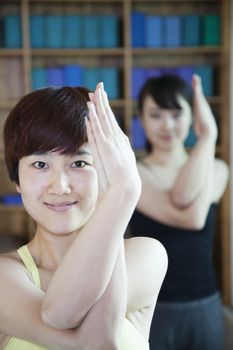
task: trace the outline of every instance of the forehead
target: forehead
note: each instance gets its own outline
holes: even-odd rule
[[[160,107],[157,103],[152,97],[153,96],[148,95],[147,97],[146,95],[144,102],[144,106],[146,109],[150,109],[152,110],[156,109],[161,110],[165,110],[165,108]],[[190,110],[191,112],[191,108],[189,104],[185,99],[185,98],[180,95],[177,95],[177,99],[180,105],[183,110]]]

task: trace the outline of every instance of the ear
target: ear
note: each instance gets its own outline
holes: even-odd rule
[[[16,189],[18,193],[21,193],[20,187],[17,183],[16,185]]]

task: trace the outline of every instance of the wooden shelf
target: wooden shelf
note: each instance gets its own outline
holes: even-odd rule
[[[166,48],[133,48],[132,50],[132,54],[136,56],[136,55],[140,56],[153,55],[163,55],[161,56],[173,54],[178,55],[200,55],[215,54],[219,54],[223,51],[222,50],[221,46],[209,46],[211,47],[206,46],[203,46],[199,47],[186,47]]]
[[[0,213],[13,213],[17,212],[18,213],[25,213],[25,210],[23,206],[8,206],[1,204],[0,205]]]

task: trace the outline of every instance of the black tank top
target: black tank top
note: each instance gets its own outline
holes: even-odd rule
[[[167,250],[168,258],[168,270],[163,283],[158,299],[160,301],[169,302],[190,301],[206,297],[215,293],[217,289],[212,257],[212,252],[215,228],[216,208],[216,204],[211,204],[204,228],[200,230],[191,230],[173,227],[153,220],[136,210],[133,214],[129,226],[131,236],[145,236],[154,238],[161,242]],[[155,269],[160,267],[155,265]]]

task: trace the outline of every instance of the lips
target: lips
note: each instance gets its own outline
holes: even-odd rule
[[[53,203],[49,203],[45,202],[43,203],[47,206],[46,207],[53,211],[58,212],[63,212],[68,210],[75,206],[77,203],[77,201],[72,201],[74,202],[69,202]]]

